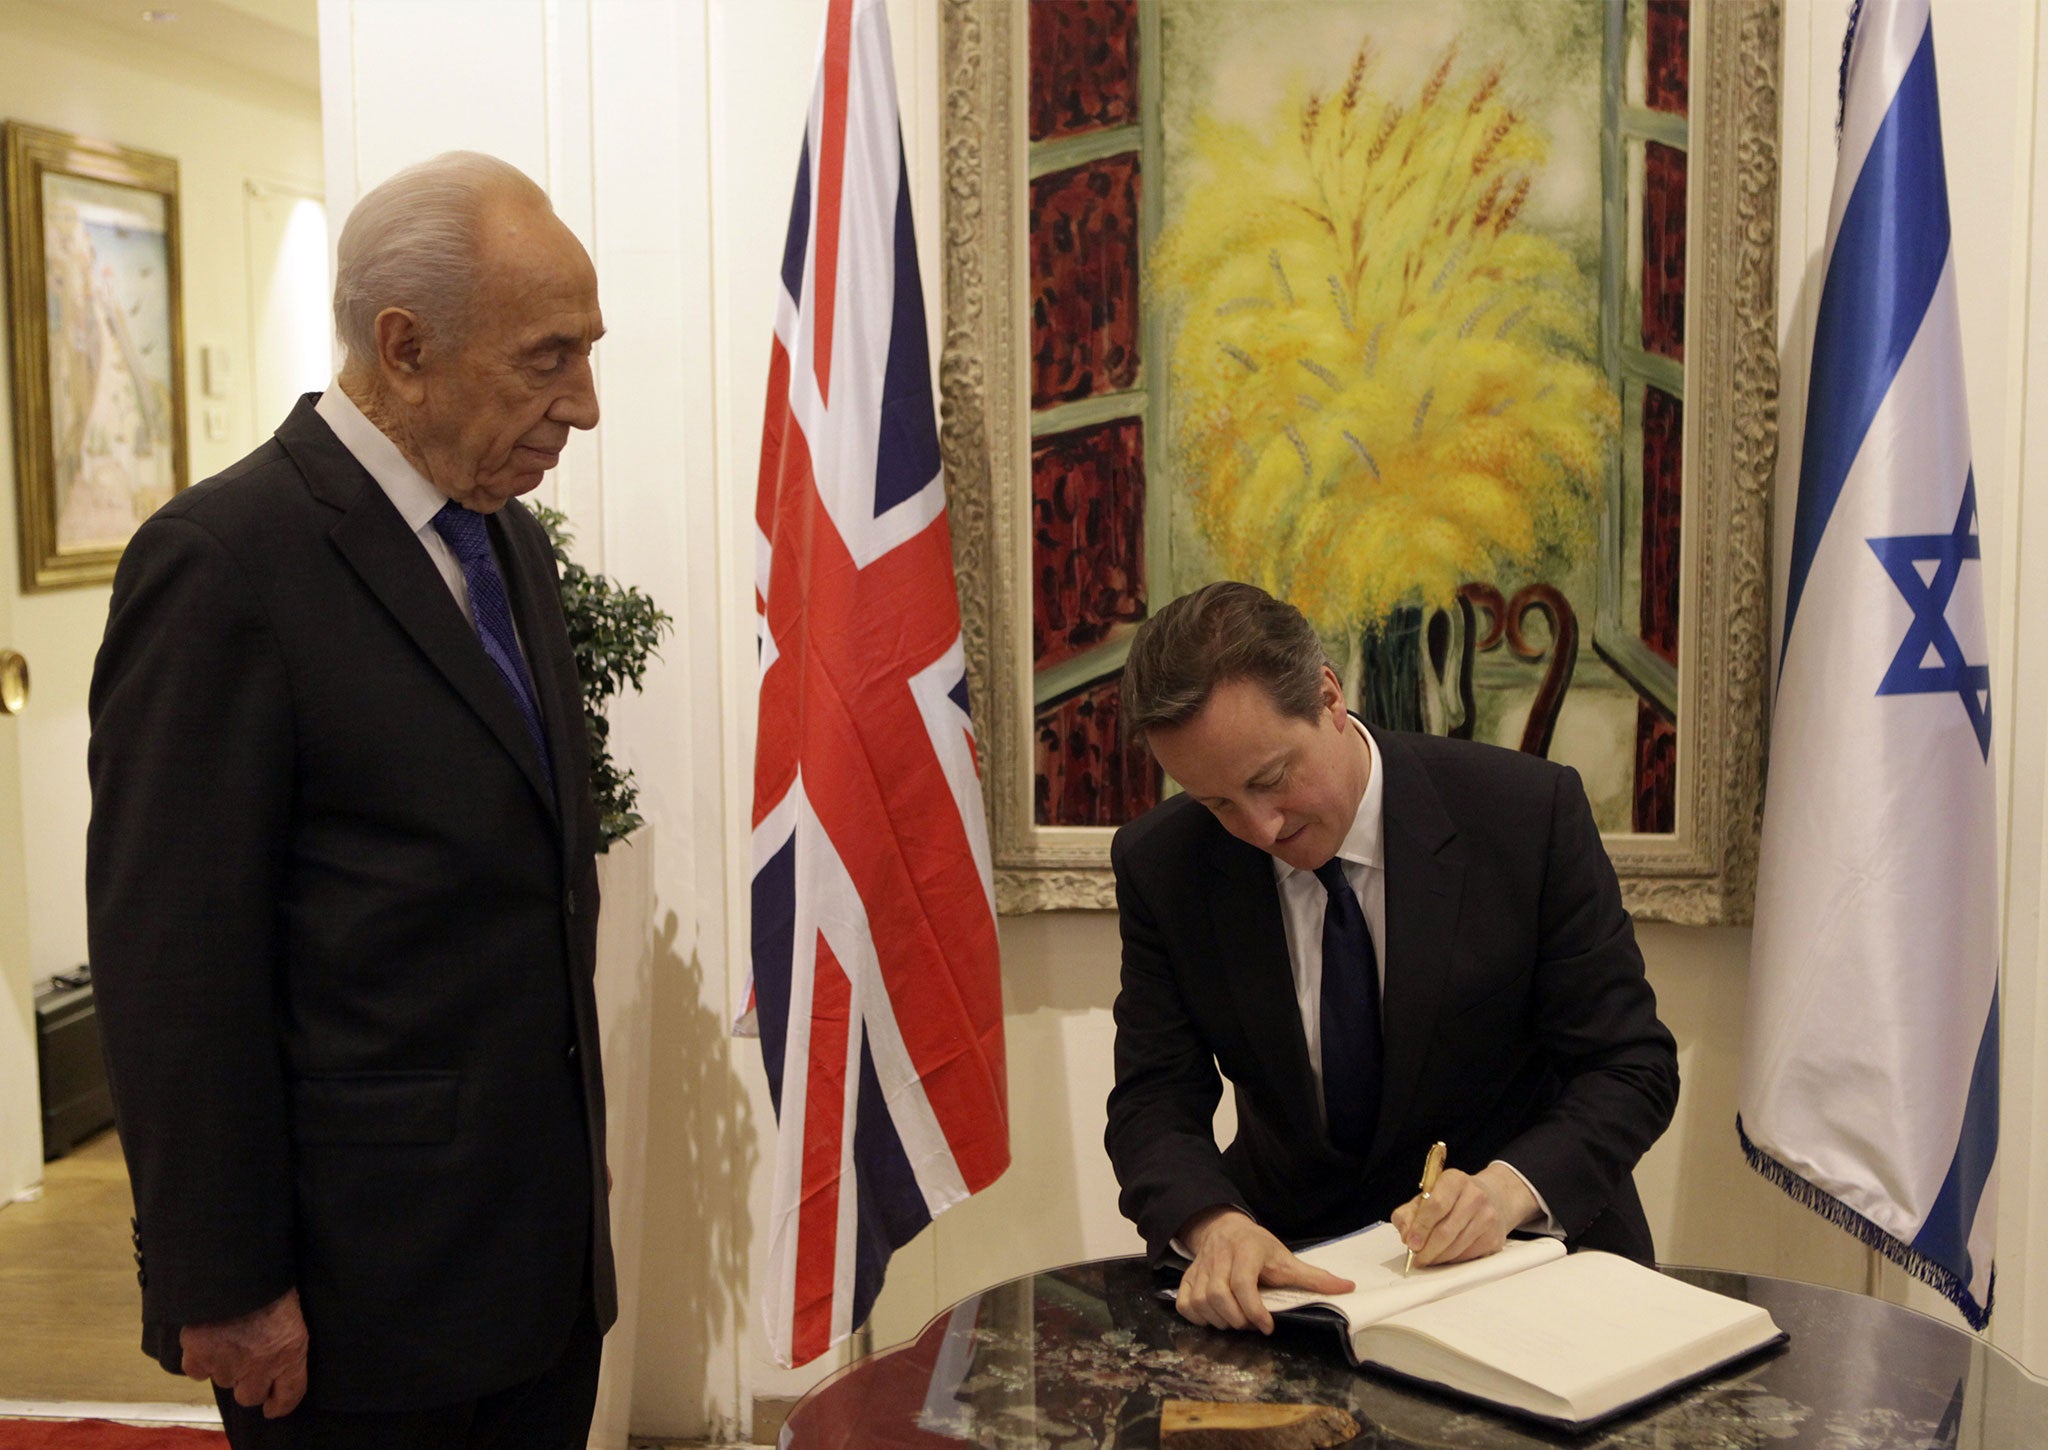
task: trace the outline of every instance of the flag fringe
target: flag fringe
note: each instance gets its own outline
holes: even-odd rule
[[[1839,66],[1838,107],[1835,122],[1835,141],[1839,151],[1846,114],[1846,92],[1850,62],[1854,42],[1862,16],[1863,0],[1854,0],[1845,33]]]
[[[1949,1299],[1974,1331],[1987,1328],[1995,1299],[1996,1269],[1991,1270],[1984,1303],[1980,1307],[1965,1282],[1949,1268],[1930,1259],[1807,1180],[1755,1145],[1746,1133],[1738,1113],[1736,1125],[1743,1152],[1750,1166],[1796,1201],[1846,1231]]]

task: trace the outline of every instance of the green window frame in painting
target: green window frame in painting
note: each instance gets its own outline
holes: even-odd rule
[[[1679,696],[1678,623],[1683,470],[1685,263],[1685,206],[1689,136],[1688,0],[1629,0],[1609,6],[1604,40],[1602,150],[1604,219],[1600,358],[1622,407],[1622,424],[1608,476],[1593,643],[1597,651],[1639,694],[1637,781],[1632,824],[1635,831],[1658,833],[1674,830]]]

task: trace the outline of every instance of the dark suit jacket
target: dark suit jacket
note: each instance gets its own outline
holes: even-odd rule
[[[490,522],[551,745],[554,792],[509,692],[425,551],[382,491],[316,414],[309,394],[270,441],[226,472],[179,495],[143,525],[124,552],[92,684],[88,880],[91,955],[118,1118],[134,1191],[146,1348],[175,1369],[179,1326],[245,1314],[297,1285],[310,1333],[310,1403],[336,1409],[402,1409],[473,1398],[529,1377],[554,1359],[588,1295],[603,1328],[615,1317],[593,978],[597,900],[586,731],[548,540],[516,501]]]
[[[1470,743],[1374,730],[1382,759],[1386,891],[1383,1096],[1373,1148],[1363,1160],[1334,1146],[1322,1127],[1290,967],[1271,856],[1228,835],[1208,809],[1182,795],[1119,830],[1112,849],[1123,937],[1122,987],[1116,1003],[1116,1083],[1110,1097],[1106,1143],[1122,1188],[1121,1205],[1158,1257],[1185,1220],[1210,1205],[1233,1202],[1289,1242],[1333,1236],[1382,1218],[1413,1195],[1429,1144],[1445,1140],[1452,1165],[1470,1173],[1501,1157],[1542,1193],[1572,1247],[1601,1247],[1650,1262],[1652,1240],[1631,1178],[1634,1164],[1670,1121],[1678,1088],[1674,1041],[1659,1021],[1620,891],[1575,772],[1529,756]],[[1221,1091],[1218,1070],[1235,1085],[1237,1139],[1219,1153],[1211,1124]]]

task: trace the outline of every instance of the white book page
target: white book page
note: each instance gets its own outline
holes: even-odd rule
[[[1355,1282],[1353,1292],[1330,1296],[1300,1289],[1263,1289],[1261,1297],[1270,1311],[1325,1304],[1341,1311],[1354,1329],[1475,1286],[1497,1280],[1564,1256],[1564,1244],[1554,1239],[1510,1240],[1499,1254],[1457,1264],[1417,1268],[1403,1276],[1407,1252],[1394,1225],[1382,1223],[1355,1235],[1314,1247],[1301,1255],[1305,1262]]]
[[[1617,1256],[1587,1251],[1463,1298],[1440,1299],[1380,1323],[1361,1350],[1391,1368],[1407,1368],[1396,1339],[1416,1334],[1500,1375],[1542,1388],[1569,1404],[1575,1417],[1593,1417],[1774,1338],[1777,1331],[1767,1312],[1754,1305],[1693,1287]]]

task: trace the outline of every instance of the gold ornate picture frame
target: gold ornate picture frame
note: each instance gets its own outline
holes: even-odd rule
[[[28,592],[109,581],[128,538],[146,517],[189,481],[184,384],[177,161],[168,157],[10,120],[5,126],[6,238],[13,412],[22,590]]]
[[[1592,0],[1593,26],[1636,23],[1646,5],[1689,25],[1690,105],[1676,132],[1691,161],[1678,189],[1686,207],[1682,340],[1683,452],[1683,533],[1675,567],[1679,635],[1663,664],[1635,646],[1633,600],[1618,612],[1604,577],[1598,610],[1586,608],[1586,658],[1630,680],[1669,717],[1683,722],[1665,806],[1669,828],[1609,830],[1605,838],[1629,906],[1639,917],[1693,924],[1746,923],[1751,912],[1761,800],[1769,618],[1767,508],[1777,440],[1776,261],[1781,10],[1777,0],[1631,0],[1608,11]],[[1074,167],[1155,143],[1129,116],[1118,137],[1083,137],[1048,160],[1032,140],[1029,13],[1039,8],[1003,0],[945,0],[945,344],[941,362],[942,432],[971,689],[983,740],[998,907],[1005,912],[1114,906],[1106,825],[1043,825],[1043,665],[1034,658],[1033,459],[1049,410],[1066,429],[1100,428],[1118,409],[1095,398],[1050,411],[1034,392],[1032,247],[1032,188],[1056,165]],[[1134,85],[1158,93],[1161,0],[1131,0]],[[1130,206],[1159,207],[1158,149],[1140,157],[1152,186]],[[1166,356],[1165,340],[1148,315],[1142,341],[1151,367]],[[1603,567],[1622,549],[1621,524],[1601,524]],[[1496,589],[1489,604],[1496,638],[1512,612]],[[1651,115],[1640,134],[1668,142],[1671,124]],[[1637,211],[1616,221],[1609,201],[1608,232],[1641,224]],[[1640,402],[1623,401],[1615,411],[1639,428]],[[1163,436],[1145,444],[1156,459],[1170,446]],[[1345,96],[1341,64],[1327,98]]]

